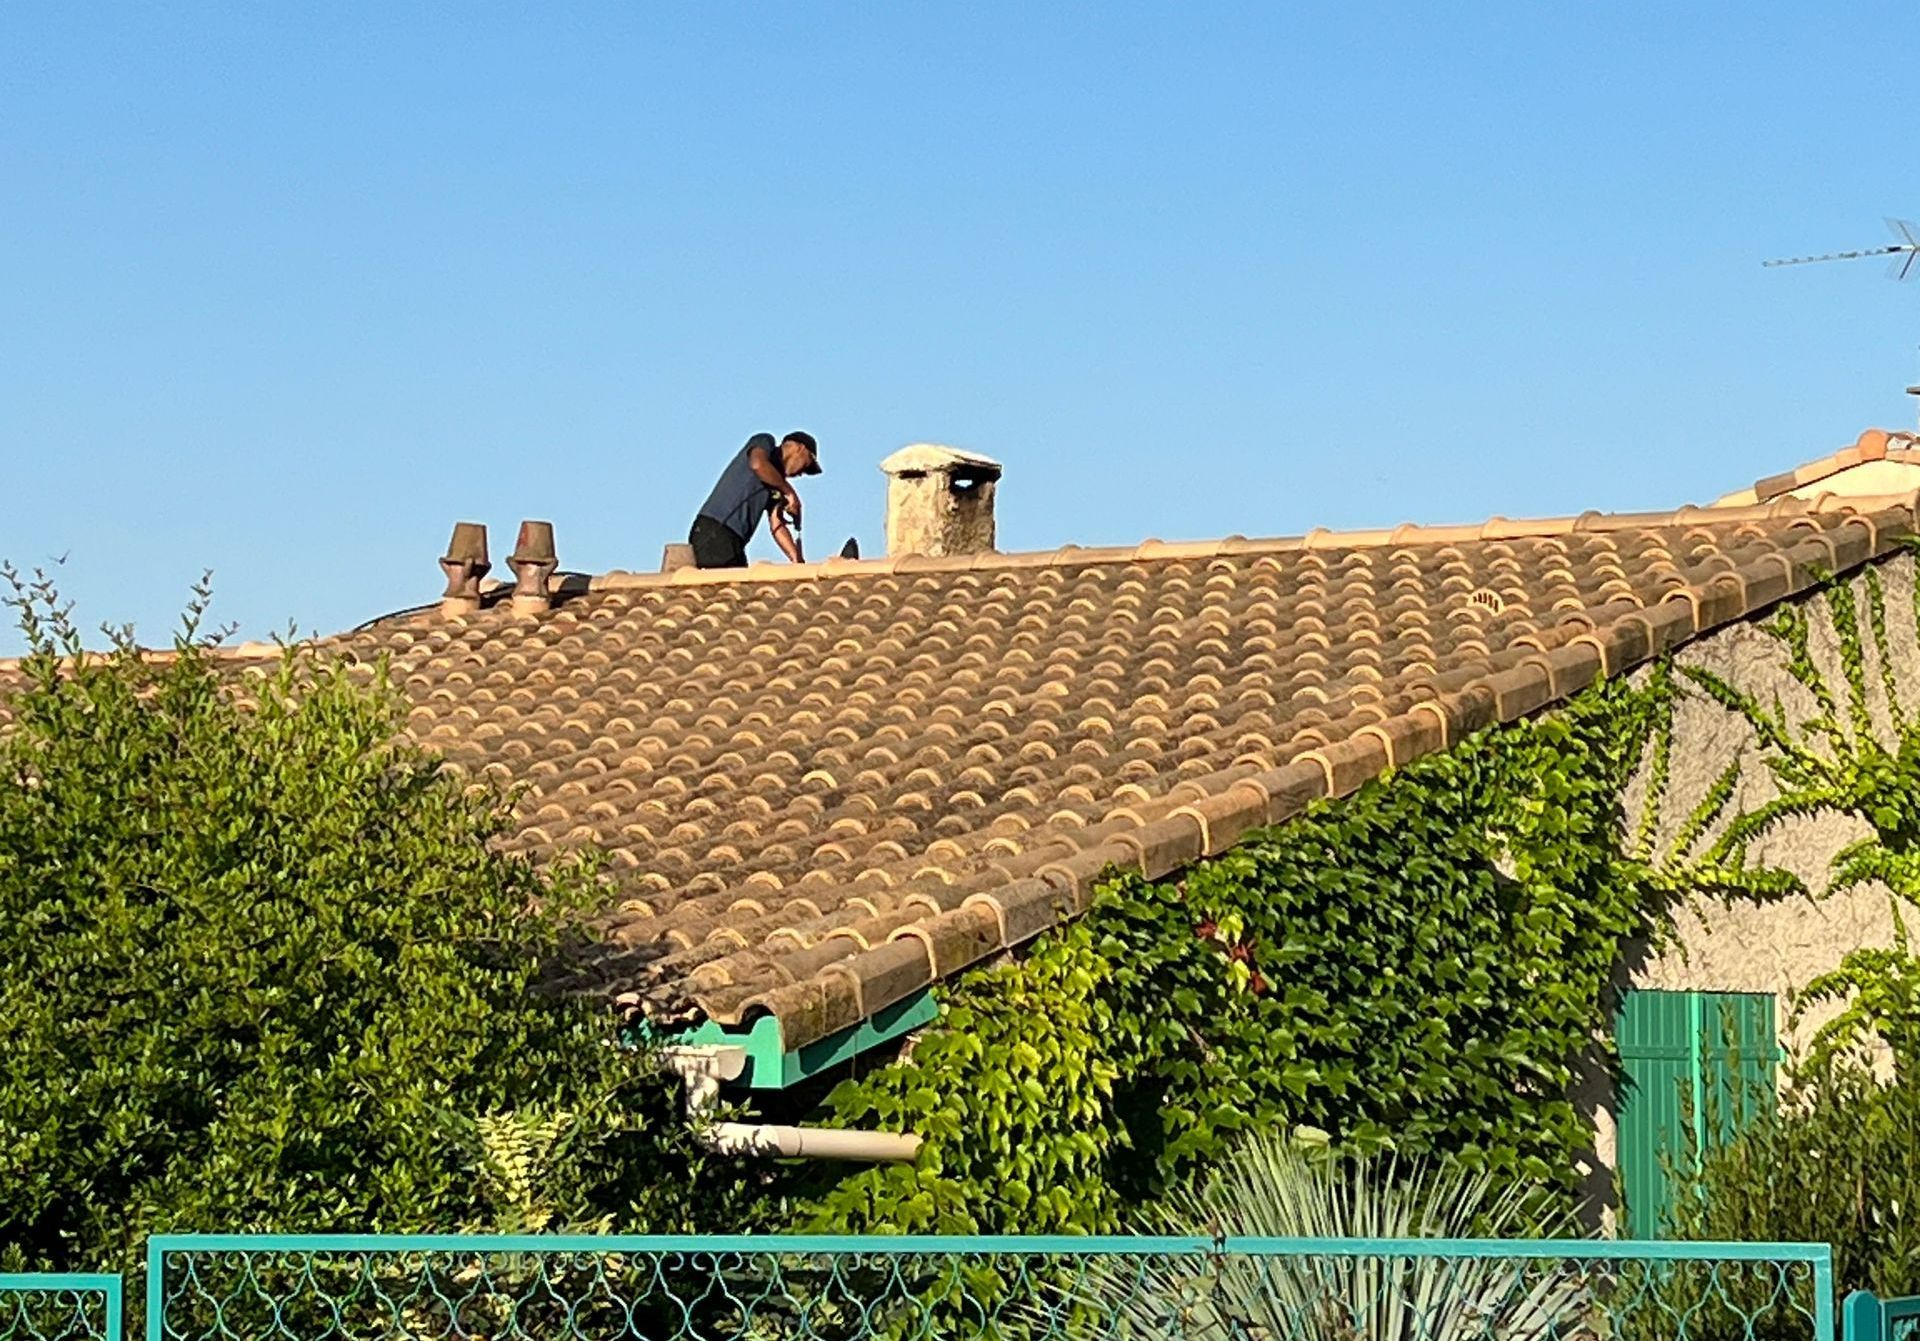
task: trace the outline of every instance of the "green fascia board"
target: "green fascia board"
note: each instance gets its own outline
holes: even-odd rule
[[[661,1043],[673,1046],[735,1046],[746,1050],[747,1066],[738,1083],[753,1089],[774,1090],[787,1088],[934,1021],[940,1011],[930,988],[922,990],[854,1025],[793,1051],[785,1048],[777,1018],[764,1014],[746,1028],[729,1027],[710,1020],[676,1033],[657,1036]]]

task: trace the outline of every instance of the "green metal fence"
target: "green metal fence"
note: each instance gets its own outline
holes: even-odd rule
[[[1842,1306],[1843,1334],[1847,1341],[1913,1341],[1920,1336],[1920,1297],[1911,1296],[1882,1299],[1868,1291],[1858,1290],[1848,1295]]]
[[[1596,1241],[1353,1240],[1015,1237],[188,1236],[151,1239],[145,1273],[147,1341],[614,1341],[852,1341],[856,1338],[1005,1338],[1009,1341],[1190,1338],[1199,1341],[1834,1341],[1832,1259],[1826,1246]],[[121,1278],[111,1275],[0,1275],[0,1341],[124,1341]],[[1903,1341],[1920,1305],[1857,1295],[1847,1301],[1848,1341]]]
[[[1834,1341],[1831,1254],[1825,1246],[1574,1241],[1310,1240],[1171,1238],[512,1237],[509,1236],[158,1236],[148,1248],[146,1321],[148,1341],[239,1341],[243,1338],[537,1341],[630,1338],[652,1341],[852,1341],[856,1338],[1005,1338],[1010,1341],[1176,1338],[1246,1341]]]
[[[81,1341],[93,1338],[120,1338],[122,1331],[122,1280],[117,1274],[16,1274],[0,1273],[0,1341]]]

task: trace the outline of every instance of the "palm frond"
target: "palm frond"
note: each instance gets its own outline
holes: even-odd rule
[[[1071,1289],[1070,1313],[1100,1322],[1095,1331],[1138,1338],[1271,1338],[1295,1341],[1458,1341],[1495,1336],[1512,1341],[1540,1341],[1569,1334],[1590,1304],[1584,1280],[1555,1266],[1519,1261],[1333,1253],[1322,1251],[1094,1264]],[[1204,1180],[1177,1191],[1145,1226],[1156,1233],[1242,1238],[1336,1240],[1563,1236],[1575,1229],[1571,1214],[1541,1209],[1525,1187],[1480,1171],[1379,1157],[1364,1158],[1312,1152],[1284,1133],[1253,1138],[1230,1155]]]

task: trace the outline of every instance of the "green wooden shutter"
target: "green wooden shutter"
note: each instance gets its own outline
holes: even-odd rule
[[[1634,1238],[1662,1237],[1672,1200],[1668,1169],[1683,1175],[1697,1166],[1700,1152],[1722,1144],[1775,1102],[1778,1059],[1773,995],[1757,993],[1713,993],[1636,990],[1623,993],[1616,1034],[1623,1072],[1617,1127],[1618,1153],[1627,1231]]]

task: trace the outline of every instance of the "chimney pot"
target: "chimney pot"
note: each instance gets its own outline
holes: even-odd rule
[[[515,613],[528,614],[550,609],[552,603],[550,579],[558,565],[553,526],[549,521],[523,520],[520,526],[515,550],[508,560],[516,578],[510,603]]]
[[[448,561],[476,562],[484,568],[489,566],[487,527],[483,524],[471,522],[456,523],[448,548],[447,557]]]
[[[890,455],[880,465],[889,478],[886,528],[888,554],[961,555],[993,552],[995,545],[994,497],[1003,466],[993,458],[937,444],[912,444]]]
[[[446,554],[439,562],[448,581],[441,603],[442,613],[450,615],[465,615],[477,612],[481,608],[479,582],[490,570],[486,527],[481,523],[461,522],[456,524]]]
[[[510,561],[556,561],[556,555],[553,525],[547,521],[523,520],[520,525],[514,554],[510,557]]]

